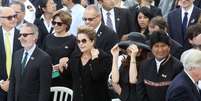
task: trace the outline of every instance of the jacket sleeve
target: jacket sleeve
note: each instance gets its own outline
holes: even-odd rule
[[[138,101],[148,101],[148,95],[147,97],[146,87],[144,83],[143,69],[143,64],[141,67],[140,65],[139,73],[139,77],[138,81],[136,85],[136,89],[138,98]]]
[[[39,67],[40,75],[40,89],[39,100],[37,101],[49,101],[50,90],[51,80],[51,73],[52,69],[51,64],[51,60],[49,56],[47,54],[42,61]]]

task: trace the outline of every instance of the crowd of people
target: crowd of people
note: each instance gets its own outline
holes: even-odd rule
[[[72,89],[73,93],[73,101],[201,101],[201,0],[1,0],[0,15],[0,101],[53,101],[53,95],[50,91],[50,87],[59,86],[66,87]]]

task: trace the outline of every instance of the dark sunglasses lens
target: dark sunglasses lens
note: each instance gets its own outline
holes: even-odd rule
[[[52,25],[56,25],[57,23],[58,26],[62,26],[63,23],[62,22],[58,22],[52,21]]]
[[[80,44],[81,42],[85,44],[87,41],[86,39],[81,39],[83,40],[77,40],[77,43]]]
[[[8,16],[7,19],[9,20],[13,20],[13,18],[16,18],[16,15],[12,15],[14,16]]]

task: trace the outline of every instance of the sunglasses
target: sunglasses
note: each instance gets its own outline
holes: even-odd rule
[[[1,16],[0,18],[5,18],[10,21],[14,19],[12,18],[16,18],[17,14],[9,16]]]
[[[35,33],[20,33],[20,36],[27,37],[29,35],[33,35]]]
[[[81,39],[83,40],[77,40],[77,42],[78,44],[83,43],[84,44],[88,41],[85,39]]]
[[[65,23],[61,22],[58,22],[52,21],[52,25],[55,26],[57,24],[59,26],[61,26]]]
[[[97,17],[89,18],[83,17],[83,19],[82,17],[83,21],[92,21]]]

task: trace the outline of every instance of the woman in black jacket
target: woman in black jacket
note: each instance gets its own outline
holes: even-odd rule
[[[98,49],[94,48],[94,46],[96,39],[95,31],[92,28],[84,26],[79,28],[78,31],[77,39],[78,49],[74,51],[74,52],[70,58],[69,58],[67,70],[69,69],[72,70],[73,84],[73,93],[74,91],[73,97],[73,101],[109,101],[107,92],[107,79],[110,71],[111,65],[111,60],[110,55],[109,55],[102,51]]]

